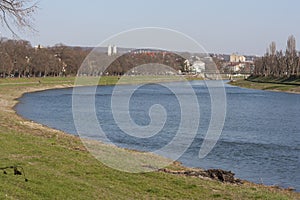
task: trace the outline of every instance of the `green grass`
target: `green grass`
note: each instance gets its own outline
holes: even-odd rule
[[[252,76],[248,78],[248,80],[254,82],[269,83],[273,83],[289,85],[293,85],[300,86],[300,78],[292,77],[289,78],[285,77],[281,77],[277,78],[273,77],[264,77],[256,76]]]
[[[198,80],[202,80],[202,78],[190,76],[185,77],[181,76],[125,76],[121,77],[115,76],[104,76],[100,77],[53,77],[19,78],[0,78],[0,87],[7,86],[12,86],[16,85],[23,86],[33,86],[42,84],[44,85],[67,84],[72,84],[76,83],[76,85],[93,85],[95,84],[104,85],[125,84],[130,84],[151,83],[166,82],[175,81]]]
[[[89,152],[85,151],[83,146],[79,138],[27,121],[18,116],[12,111],[12,107],[15,103],[14,99],[26,92],[50,88],[71,86],[75,79],[71,77],[69,78],[48,78],[44,79],[38,84],[27,84],[33,82],[37,79],[31,79],[24,81],[25,79],[1,80],[2,83],[15,83],[11,85],[0,85],[0,102],[1,106],[0,115],[0,167],[15,165],[20,165],[25,169],[26,175],[29,181],[25,182],[23,176],[14,176],[12,170],[7,170],[7,174],[0,173],[0,199],[279,199],[299,199],[300,195],[296,193],[286,191],[254,184],[246,182],[245,184],[241,185],[224,184],[219,182],[190,177],[168,174],[161,172],[139,173],[135,174],[118,171],[110,168],[104,165],[93,157]],[[107,82],[112,82],[118,80],[114,78],[106,78]],[[177,168],[178,166],[173,165],[169,168]]]
[[[264,90],[277,91],[287,92],[298,93],[300,92],[300,80],[298,79],[275,78],[263,77],[250,77],[249,79],[245,80],[239,80],[229,83],[233,85],[241,87],[256,89]]]

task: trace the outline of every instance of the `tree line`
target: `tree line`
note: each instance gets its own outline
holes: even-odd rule
[[[79,72],[80,75],[94,76],[103,75],[109,75],[118,76],[126,74],[127,75],[166,75],[167,72],[173,71],[172,73],[178,72],[179,70],[182,71],[184,67],[184,63],[185,59],[181,56],[175,53],[166,51],[154,50],[139,50],[141,49],[111,56],[104,55],[98,52],[92,52],[89,56],[86,62],[83,63],[82,68]],[[162,65],[169,67],[169,70],[163,69]]]
[[[168,66],[177,71],[184,69],[184,63],[185,59],[180,55],[170,52],[150,50],[141,53],[133,52],[129,52],[112,56],[107,55],[106,51],[95,51],[91,53],[92,48],[76,47],[72,47],[60,44],[50,47],[32,47],[29,41],[21,40],[16,40],[0,39],[0,78],[13,77],[25,77],[68,76],[84,75],[89,76],[110,75],[137,74],[142,74],[146,72],[152,74],[159,74],[159,68],[155,68],[155,65],[148,66],[147,70],[141,71],[142,72],[130,70],[139,65],[153,63],[157,63]],[[79,70],[81,66],[83,66],[81,70]],[[84,63],[86,57],[88,58]]]
[[[36,47],[31,46],[30,42],[22,40],[10,40],[0,39],[0,77],[4,78],[7,77],[34,77],[53,76],[57,76],[76,75],[77,71],[84,59],[88,54],[90,50],[84,48],[78,47],[70,47],[60,44],[50,47],[44,48],[40,46]]]
[[[265,55],[260,58],[255,60],[255,68],[253,74],[255,76],[262,76],[278,78],[282,77],[293,78],[300,78],[300,52],[297,52],[296,47],[296,38],[292,35],[288,37],[286,50],[284,51],[276,49],[276,43],[272,42],[267,49]]]

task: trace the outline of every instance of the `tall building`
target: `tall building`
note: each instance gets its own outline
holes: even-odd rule
[[[108,46],[107,52],[108,56],[111,56],[112,54],[112,47],[113,46],[109,45]]]
[[[117,54],[117,46],[115,44],[112,48],[112,54]]]
[[[115,45],[111,46],[113,45],[108,45],[108,47],[107,52],[108,56],[116,55],[117,53],[117,46]]]

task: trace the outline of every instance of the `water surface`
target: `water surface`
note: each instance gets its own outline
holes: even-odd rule
[[[211,102],[209,92],[203,81],[192,81],[191,83],[196,94],[199,102],[201,116],[197,135],[190,147],[178,160],[188,167],[219,168],[233,171],[237,177],[255,182],[286,187],[293,187],[300,192],[300,113],[300,95],[294,94],[246,89],[225,85],[227,101],[227,110],[224,128],[220,139],[214,149],[203,159],[199,159],[198,154],[207,130],[211,114]],[[152,137],[144,139],[129,136],[120,129],[114,120],[111,110],[111,96],[114,86],[102,86],[97,88],[95,105],[98,120],[103,130],[107,133],[107,137],[117,145],[121,147],[146,151],[153,151],[159,149],[170,142],[178,129],[181,112],[179,108],[180,105],[176,97],[168,88],[155,84],[150,84],[139,87],[130,100],[130,114],[135,123],[143,127],[150,123],[149,108],[156,103],[163,106],[167,114],[166,123],[160,132]],[[18,113],[26,118],[72,134],[77,134],[72,116],[72,88],[67,89],[58,89],[32,93],[24,95],[16,107]],[[83,100],[93,93],[92,88],[86,86],[83,93],[79,94]],[[176,87],[181,88],[180,83],[168,83]],[[123,85],[121,90],[125,91],[131,87]],[[188,95],[182,87],[181,95]],[[122,92],[118,97],[122,102]],[[96,136],[92,139],[103,139]],[[87,127],[90,121],[86,121]]]

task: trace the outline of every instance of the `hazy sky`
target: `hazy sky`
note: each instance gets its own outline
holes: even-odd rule
[[[197,0],[146,0],[123,0],[119,1],[101,0],[90,0],[86,1],[70,0],[40,0],[38,13],[35,16],[35,26],[38,31],[36,35],[28,34],[20,34],[22,38],[29,40],[34,44],[53,45],[59,43],[70,45],[94,46],[112,35],[125,30],[142,27],[161,27],[173,29],[184,33],[195,39],[209,52],[226,53],[238,52],[242,54],[263,54],[266,48],[271,41],[276,41],[278,48],[285,48],[287,37],[293,33],[300,46],[300,0],[229,0],[209,0],[205,1]],[[3,36],[9,36],[9,34],[2,32]]]

